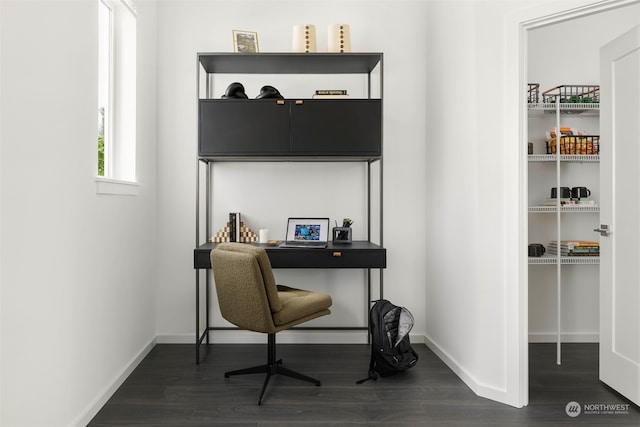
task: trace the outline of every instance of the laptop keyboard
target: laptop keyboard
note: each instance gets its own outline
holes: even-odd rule
[[[280,246],[282,247],[297,248],[323,248],[327,246],[327,242],[300,242],[290,241],[289,242],[285,242]]]

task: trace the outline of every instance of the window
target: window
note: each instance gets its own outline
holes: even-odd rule
[[[137,41],[136,10],[134,0],[98,0],[98,26],[99,30],[98,47],[98,128],[97,176],[107,179],[132,183],[136,181],[136,45]]]
[[[99,17],[99,37],[98,52],[99,56],[98,99],[98,176],[110,176],[110,155],[109,151],[111,140],[111,89],[113,85],[112,80],[112,50],[112,13],[111,8],[101,1],[98,1]]]

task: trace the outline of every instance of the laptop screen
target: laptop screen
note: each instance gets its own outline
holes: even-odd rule
[[[328,240],[329,218],[289,218],[288,221],[286,237],[286,241],[309,242],[327,242]]]

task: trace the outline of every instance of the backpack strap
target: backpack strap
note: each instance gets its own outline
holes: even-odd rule
[[[370,361],[368,373],[368,377],[360,380],[355,383],[357,384],[361,384],[368,380],[372,379],[376,381],[378,377],[377,373],[374,368],[375,364],[375,360],[373,343],[370,343],[370,349],[371,347],[370,356]],[[371,332],[371,312],[369,312],[368,321],[368,325],[369,335]],[[378,301],[371,301],[375,304]]]
[[[371,359],[372,358],[368,373],[368,377],[360,380],[355,383],[357,384],[361,384],[371,379],[375,380],[376,381],[378,377],[377,372],[374,370],[373,365],[374,361],[373,360],[374,357],[372,353]]]
[[[374,368],[375,360],[373,345],[371,345],[371,352],[369,368],[368,373],[368,377],[364,379],[357,381],[356,384],[361,384],[368,380],[372,379],[376,381],[378,377],[377,373]]]

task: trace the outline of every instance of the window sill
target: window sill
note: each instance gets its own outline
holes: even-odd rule
[[[137,196],[139,193],[140,184],[136,182],[119,180],[102,177],[95,177],[96,187],[96,194],[109,195],[116,195]]]

